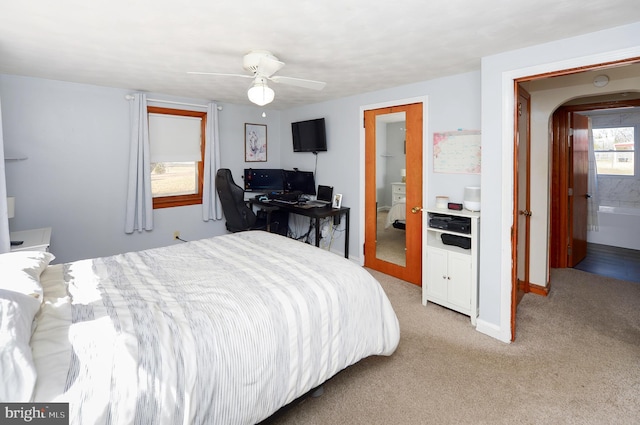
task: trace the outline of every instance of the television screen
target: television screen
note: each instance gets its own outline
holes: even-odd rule
[[[283,169],[244,169],[244,181],[245,191],[260,191],[264,192],[275,191],[284,191]]]
[[[310,120],[297,122],[292,122],[292,128],[293,148],[294,152],[314,152],[327,151],[326,131],[324,118]]]
[[[284,170],[284,184],[286,192],[298,192],[307,195],[316,195],[316,189],[314,175],[312,171]]]

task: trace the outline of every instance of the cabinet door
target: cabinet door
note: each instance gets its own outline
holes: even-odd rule
[[[448,295],[448,290],[447,255],[447,251],[441,249],[431,248],[427,248],[427,296],[447,301]]]
[[[469,310],[471,306],[471,261],[470,256],[458,253],[450,252],[448,256],[448,276],[451,280],[448,280],[448,300],[449,302],[466,310]]]

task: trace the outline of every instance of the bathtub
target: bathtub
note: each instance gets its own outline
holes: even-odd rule
[[[600,206],[598,213],[598,231],[587,231],[587,241],[592,243],[615,246],[637,250],[640,250],[640,208],[608,206]]]

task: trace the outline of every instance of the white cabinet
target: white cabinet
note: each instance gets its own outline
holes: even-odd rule
[[[470,316],[471,322],[475,327],[478,311],[478,257],[479,213],[435,208],[427,210],[428,217],[425,270],[425,279],[422,290],[422,303],[426,306],[429,301]],[[443,242],[442,235],[451,235],[456,241]]]
[[[398,203],[406,203],[406,183],[397,182],[391,184],[392,190],[392,207]]]
[[[426,294],[427,299],[431,301],[448,307],[466,314],[470,311],[471,305],[471,287],[470,283],[471,273],[471,262],[468,255],[461,254],[438,248],[427,247],[427,280],[428,290]]]
[[[50,226],[46,228],[43,228],[12,232],[10,234],[10,238],[12,242],[21,242],[17,245],[12,245],[10,248],[11,251],[49,251],[51,232],[52,230]]]

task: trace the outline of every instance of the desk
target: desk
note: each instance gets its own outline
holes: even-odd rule
[[[310,219],[315,220],[315,245],[319,248],[320,238],[320,219],[344,215],[345,217],[345,243],[344,254],[345,258],[349,258],[349,232],[350,208],[346,207],[336,208],[331,208],[331,206],[323,207],[313,207],[309,208],[302,205],[285,203],[273,201],[261,201],[255,198],[249,200],[250,204],[260,207],[266,207],[268,215],[272,207],[276,207],[281,211],[309,217]]]

